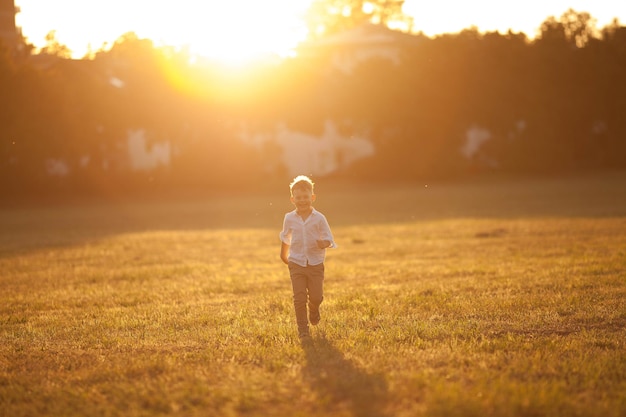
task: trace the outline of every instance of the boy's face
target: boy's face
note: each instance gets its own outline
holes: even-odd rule
[[[295,206],[298,213],[305,213],[311,210],[312,204],[316,198],[315,194],[310,190],[299,188],[292,190],[291,201]]]

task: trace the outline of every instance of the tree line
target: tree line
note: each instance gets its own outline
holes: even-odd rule
[[[235,69],[192,58],[186,50],[160,47],[131,33],[121,36],[110,49],[98,51],[81,60],[67,59],[67,49],[50,37],[48,47],[37,54],[13,51],[0,45],[0,185],[5,196],[55,191],[94,193],[133,192],[137,190],[209,189],[251,186],[282,175],[280,148],[270,141],[259,147],[250,146],[240,139],[241,130],[270,133],[280,121],[295,130],[319,135],[326,120],[334,120],[344,136],[364,135],[375,144],[375,155],[339,170],[335,175],[356,180],[414,180],[459,177],[475,170],[526,174],[626,168],[626,29],[617,22],[598,30],[591,15],[570,10],[559,18],[550,17],[541,25],[539,36],[532,40],[519,33],[481,33],[474,28],[430,38],[421,34],[407,35],[392,46],[399,52],[400,64],[381,57],[365,60],[348,73],[331,66],[333,48],[319,48],[271,65]],[[130,170],[125,146],[128,129],[145,129],[149,142],[170,141],[173,154],[169,164],[150,171]],[[469,158],[460,151],[472,126],[489,132],[489,137]],[[51,175],[49,161],[63,161],[68,175]]]

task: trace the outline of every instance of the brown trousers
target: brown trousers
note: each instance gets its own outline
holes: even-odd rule
[[[308,313],[312,315],[319,315],[319,307],[323,300],[324,264],[314,265],[310,265],[303,267],[293,262],[289,262],[288,266],[292,283],[293,293],[293,299],[297,325],[300,335],[308,334],[308,330],[309,320],[307,314],[307,301],[308,303]]]

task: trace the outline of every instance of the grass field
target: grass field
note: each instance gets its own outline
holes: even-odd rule
[[[313,331],[312,343],[302,345],[297,338],[288,272],[279,259],[278,234],[284,213],[291,209],[286,186],[273,192],[199,200],[89,203],[41,208],[0,209],[0,416],[438,416],[626,416],[626,173],[589,177],[364,187],[317,184],[318,207],[328,218],[340,248],[328,252],[322,322]]]

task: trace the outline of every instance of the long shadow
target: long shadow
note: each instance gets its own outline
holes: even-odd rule
[[[280,229],[283,214],[290,209],[288,200],[277,209],[268,203],[276,200],[264,200],[260,197],[240,198],[223,197],[210,200],[170,201],[141,201],[70,204],[45,207],[0,208],[0,260],[18,255],[27,255],[38,252],[97,243],[112,236],[153,231],[190,231],[249,228],[254,229]]]
[[[574,217],[595,218],[626,217],[625,171],[609,175],[593,175],[577,178],[473,181],[420,185],[381,185],[368,187],[366,192],[360,187],[342,185],[322,194],[315,206],[329,216],[333,228],[345,226],[412,222],[459,218],[485,218],[502,220],[539,217]],[[183,198],[131,198],[124,200],[71,201],[48,205],[14,205],[3,203],[0,195],[0,259],[57,248],[77,246],[100,241],[114,235],[148,231],[191,231],[213,229],[261,228],[275,230],[280,228],[284,213],[293,209],[283,192],[272,191]]]
[[[305,379],[318,394],[321,408],[329,410],[343,409],[350,410],[355,417],[383,417],[387,415],[384,410],[387,403],[387,385],[383,376],[379,374],[371,374],[358,367],[344,356],[323,334],[318,334],[314,339],[301,343],[306,355],[306,364],[303,370]]]

